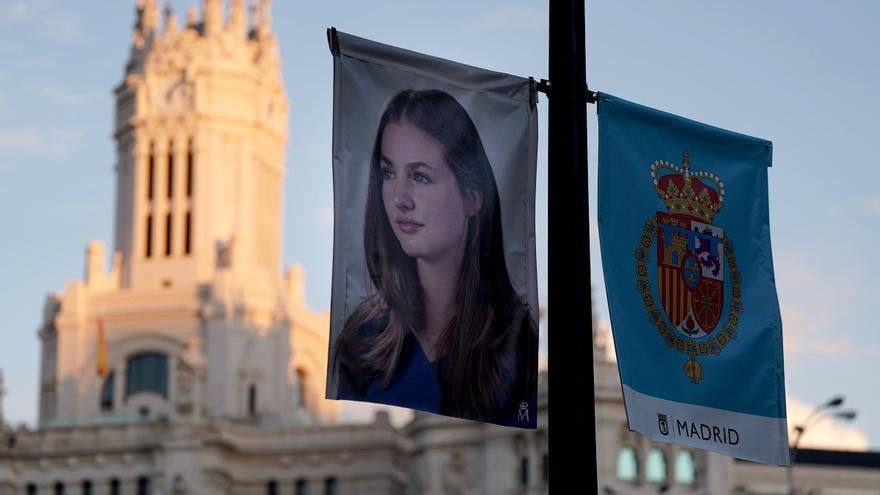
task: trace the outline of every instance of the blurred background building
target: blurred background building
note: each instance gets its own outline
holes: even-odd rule
[[[324,400],[329,318],[305,307],[305,275],[300,267],[281,268],[282,186],[290,104],[280,70],[281,58],[271,26],[271,1],[232,0],[227,12],[224,0],[204,0],[201,10],[190,9],[182,23],[169,8],[161,16],[155,0],[137,2],[130,57],[116,92],[116,190],[114,247],[110,256],[101,240],[86,247],[84,277],[46,299],[39,335],[41,341],[38,428],[3,428],[0,434],[0,495],[7,494],[360,494],[524,494],[548,492],[547,403],[545,374],[540,382],[539,429],[526,431],[418,413],[403,426],[393,425],[387,412],[377,412],[371,423],[342,424],[338,402]],[[787,493],[785,471],[677,446],[654,444],[627,429],[618,376],[606,332],[594,334],[599,484],[602,493]],[[795,478],[799,493],[880,493],[880,454],[802,450]],[[571,493],[593,493],[593,486],[572,487]],[[2,422],[3,377],[0,373],[0,426]]]

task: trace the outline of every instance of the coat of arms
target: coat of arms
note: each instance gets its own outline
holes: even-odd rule
[[[667,208],[667,212],[658,212],[646,222],[639,246],[635,253],[637,265],[637,286],[647,310],[648,318],[658,329],[667,345],[691,357],[682,368],[693,384],[699,383],[703,377],[702,367],[696,360],[697,356],[711,354],[718,355],[726,344],[736,336],[736,328],[742,311],[740,277],[733,255],[733,244],[721,227],[712,224],[713,219],[723,205],[724,184],[716,175],[705,172],[691,172],[688,151],[684,151],[682,168],[661,159],[651,165],[651,175],[655,189]],[[649,277],[648,261],[651,247],[655,242],[656,257],[655,276]],[[730,291],[726,318],[722,320],[726,291],[725,280]],[[650,277],[657,288],[653,293]],[[655,303],[655,292],[659,297],[659,305]]]

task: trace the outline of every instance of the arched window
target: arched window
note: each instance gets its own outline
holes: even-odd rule
[[[645,474],[646,480],[650,482],[661,483],[666,481],[666,461],[663,452],[658,448],[652,448],[647,456],[645,468]]]
[[[266,491],[267,495],[278,495],[278,485],[277,481],[273,480],[269,480],[271,481],[268,481],[266,487]]]
[[[519,479],[521,487],[526,488],[529,484],[529,472],[530,468],[529,461],[528,457],[525,456],[520,459]]]
[[[635,481],[638,476],[638,461],[633,448],[626,446],[619,451],[617,462],[617,478],[623,481]]]
[[[168,143],[167,168],[167,173],[166,177],[167,181],[166,195],[169,200],[173,197],[174,181],[174,145],[173,141]]]
[[[112,479],[110,482],[110,495],[120,495],[121,493],[120,481],[117,479]]]
[[[295,495],[309,495],[309,485],[307,480],[303,479],[298,479],[295,483]]]
[[[338,480],[334,477],[327,477],[324,484],[325,486],[324,495],[339,495],[338,486]]]
[[[150,495],[150,482],[149,478],[145,477],[139,477],[137,483],[137,495]]]
[[[61,482],[56,482],[54,486],[54,494],[57,495],[65,495],[65,485]]]
[[[153,352],[148,352],[135,355],[128,359],[127,368],[126,396],[129,397],[138,393],[153,393],[167,397],[168,389],[168,360],[165,354]]]
[[[193,168],[194,164],[193,155],[193,143],[192,139],[190,139],[187,146],[187,162],[186,185],[186,194],[187,198],[192,197],[193,185],[193,179],[194,173]]]
[[[31,483],[27,485],[26,490],[27,495],[36,495],[38,494],[38,490],[36,485],[32,483]]]
[[[255,385],[251,384],[248,389],[248,414],[251,416],[255,416],[257,411],[257,390]]]
[[[689,486],[694,484],[695,476],[694,456],[689,450],[680,450],[676,456],[675,469],[675,481],[680,484]]]
[[[187,255],[191,254],[192,250],[192,211],[187,211],[185,215],[184,226],[184,253]]]
[[[306,390],[306,382],[307,376],[305,371],[301,368],[297,368],[294,386],[294,406],[302,408],[306,407],[306,399],[307,395]]]
[[[109,411],[113,409],[113,405],[115,382],[115,372],[110,372],[107,376],[101,390],[100,403],[100,407],[101,411]]]
[[[147,200],[152,200],[153,199],[155,168],[154,143],[150,143],[150,147],[148,161],[147,188]]]
[[[150,258],[152,255],[152,249],[153,221],[152,223],[153,218],[151,214],[148,214],[146,220],[145,246],[145,254],[146,258]]]
[[[93,495],[93,485],[91,481],[89,480],[84,480],[82,483],[82,489],[81,491],[82,495]]]
[[[172,215],[170,212],[166,214],[165,225],[165,256],[169,256],[172,254],[173,238],[172,240],[173,230]]]
[[[156,164],[155,155],[155,143],[151,142],[149,146],[146,183],[146,191],[147,201],[151,203],[154,197],[155,165]],[[153,216],[147,213],[145,229],[145,257],[149,259],[152,255]]]

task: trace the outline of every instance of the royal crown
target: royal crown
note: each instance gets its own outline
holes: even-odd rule
[[[694,216],[705,222],[710,223],[723,205],[724,191],[724,184],[717,176],[707,172],[691,172],[688,152],[684,150],[682,168],[669,162],[661,160],[655,161],[651,167],[651,175],[656,191],[667,207],[669,213],[677,213]],[[663,171],[670,171],[674,173],[660,175]]]

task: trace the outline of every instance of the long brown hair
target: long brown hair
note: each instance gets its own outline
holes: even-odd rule
[[[408,90],[394,95],[381,116],[373,148],[365,218],[364,242],[367,269],[376,291],[359,305],[347,320],[336,343],[335,360],[337,365],[380,380],[383,387],[388,387],[396,369],[406,336],[424,325],[423,296],[415,259],[406,255],[392,229],[382,198],[382,174],[380,168],[383,134],[387,125],[404,121],[414,125],[441,143],[461,194],[477,191],[483,199],[479,212],[468,220],[465,249],[454,299],[456,313],[438,339],[439,355],[447,357],[448,371],[441,378],[441,413],[477,419],[490,419],[498,413],[498,400],[504,393],[514,370],[504,370],[503,354],[510,351],[510,332],[518,332],[524,318],[528,332],[535,331],[526,307],[511,285],[505,263],[499,200],[495,179],[477,130],[465,109],[451,95],[439,90]],[[378,331],[364,336],[363,327],[379,325]]]

